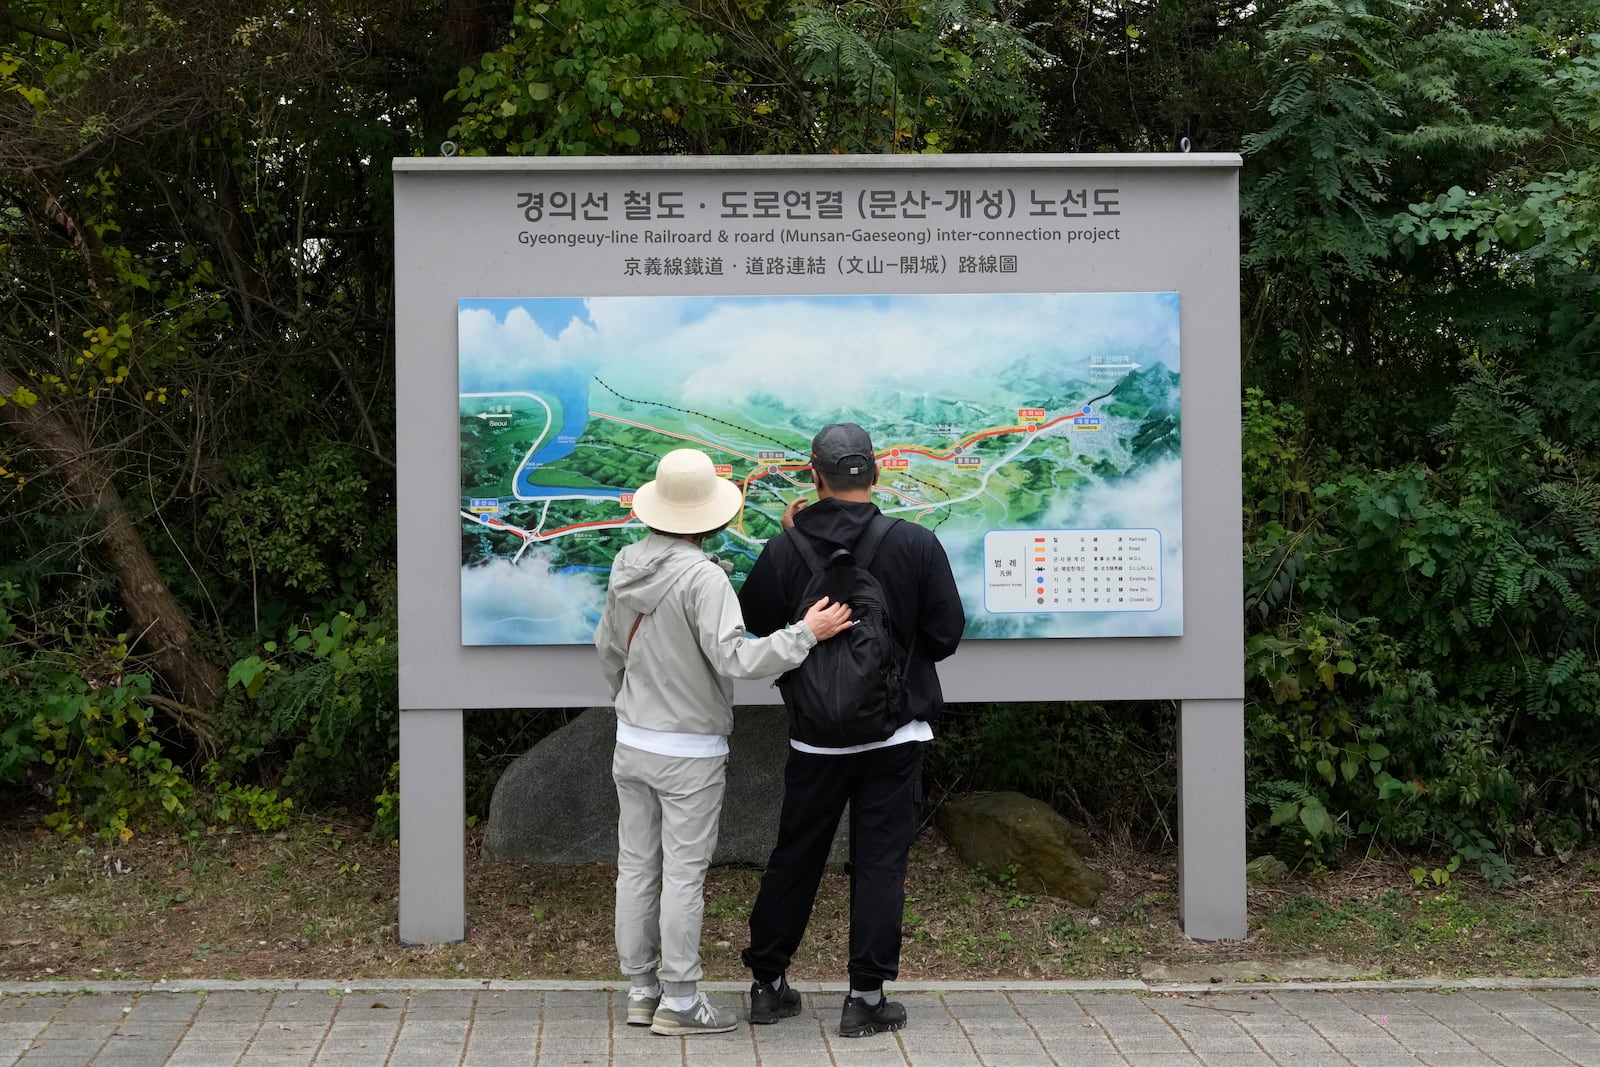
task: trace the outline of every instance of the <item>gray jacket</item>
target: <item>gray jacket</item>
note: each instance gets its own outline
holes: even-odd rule
[[[757,678],[781,673],[800,664],[817,639],[803,623],[759,639],[747,635],[738,600],[723,569],[695,545],[683,540],[653,533],[621,550],[613,561],[606,603],[594,639],[619,720],[645,729],[683,733],[728,735],[732,729],[732,678]],[[629,647],[629,632],[640,620]]]

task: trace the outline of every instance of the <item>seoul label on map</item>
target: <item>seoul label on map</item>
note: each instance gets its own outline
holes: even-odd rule
[[[933,529],[950,559],[968,617],[968,638],[1171,636],[1182,633],[1182,575],[1179,299],[1176,293],[969,293],[941,295],[525,298],[458,300],[462,642],[467,645],[580,644],[591,641],[615,552],[648,533],[632,512],[632,492],[651,478],[659,456],[677,447],[701,448],[742,493],[741,511],[705,548],[730,564],[738,587],[794,497],[814,498],[807,460],[811,435],[829,421],[857,421],[872,434],[880,473],[874,499],[883,512]]]

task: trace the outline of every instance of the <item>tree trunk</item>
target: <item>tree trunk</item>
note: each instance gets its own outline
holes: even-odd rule
[[[432,154],[438,150],[449,128],[459,116],[459,105],[445,99],[445,93],[455,87],[459,70],[464,66],[476,63],[511,24],[512,4],[504,0],[444,0],[439,32],[427,42],[429,50],[415,94],[421,118],[424,154]]]
[[[185,705],[203,711],[214,710],[224,689],[222,671],[196,650],[192,622],[171,591],[137,529],[108,473],[110,465],[101,461],[80,431],[43,400],[27,408],[11,400],[0,407],[0,421],[11,427],[45,461],[72,505],[88,510],[100,525],[100,542],[115,573],[137,651],[149,657],[169,687]],[[0,367],[0,397],[12,397],[25,383],[10,371]]]

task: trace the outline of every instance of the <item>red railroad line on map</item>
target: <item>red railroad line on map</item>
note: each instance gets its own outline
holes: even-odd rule
[[[607,528],[625,525],[634,518],[632,510],[626,516],[616,519],[576,523],[535,533],[496,519],[484,519],[481,524],[492,528],[504,530],[531,541],[543,540],[576,530],[588,528]]]
[[[1002,426],[974,432],[956,442],[949,452],[941,453],[916,445],[896,445],[878,450],[875,460],[904,452],[919,454],[941,461],[953,459],[957,452],[981,440],[991,437],[1021,433],[1030,433],[1049,428],[1085,414],[1081,409],[1074,413],[1060,416],[1039,424]],[[647,424],[591,410],[591,416],[621,423],[681,440],[689,441],[748,460],[757,465],[744,478],[742,482],[746,489],[758,470],[808,470],[808,464],[762,462],[743,452],[690,435],[680,434]]]

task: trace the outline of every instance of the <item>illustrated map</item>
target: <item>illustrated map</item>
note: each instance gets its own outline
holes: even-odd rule
[[[827,422],[856,421],[871,433],[881,472],[874,500],[884,512],[934,530],[950,559],[967,613],[968,639],[1173,636],[1182,633],[1180,302],[1175,292],[852,296],[520,298],[458,300],[462,642],[469,645],[588,644],[603,606],[610,562],[620,548],[648,533],[631,512],[632,492],[651,478],[659,456],[677,447],[702,448],[743,494],[741,512],[705,549],[732,564],[732,582],[739,587],[793,497],[814,498],[807,461],[811,436]]]

